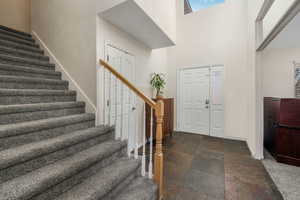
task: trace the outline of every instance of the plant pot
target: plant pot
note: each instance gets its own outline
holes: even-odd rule
[[[165,98],[160,94],[158,95],[156,95],[156,99],[159,100],[163,100]]]

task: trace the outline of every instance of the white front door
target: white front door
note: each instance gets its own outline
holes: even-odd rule
[[[136,96],[123,84],[117,79],[107,71],[105,73],[105,100],[106,104],[105,111],[105,124],[116,125],[116,137],[122,139],[127,139],[135,135],[136,128],[135,119],[136,110],[135,112]],[[110,45],[106,45],[106,58],[107,62],[126,78],[130,81],[134,83],[135,78],[134,71],[134,66],[135,60],[133,56]],[[133,144],[129,144],[129,148],[133,150]],[[132,139],[129,141],[133,141]]]
[[[210,134],[211,136],[220,137],[224,137],[224,67],[222,66],[215,66],[211,68],[211,85],[210,83],[211,89],[210,93],[211,95],[211,100],[210,104],[211,114],[211,119]]]
[[[196,68],[184,69],[180,70],[179,77],[179,86],[180,84],[179,93],[179,115],[178,124],[181,131],[194,133],[206,135],[209,135],[209,123],[210,119],[209,100],[209,67],[202,68]]]

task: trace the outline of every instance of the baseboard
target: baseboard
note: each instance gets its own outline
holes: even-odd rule
[[[77,93],[77,97],[78,101],[84,101],[86,104],[86,111],[89,113],[96,113],[97,109],[95,105],[93,104],[91,100],[82,89],[79,85],[72,77],[67,71],[57,58],[55,56],[52,52],[42,40],[35,31],[32,31],[32,34],[34,38],[40,46],[44,51],[47,56],[49,56],[51,62],[55,64],[56,66],[56,70],[62,73],[62,78],[63,80],[67,80],[69,82],[69,86],[70,90],[75,90]]]
[[[238,137],[226,136],[226,135],[222,137],[215,136],[205,135],[208,136],[218,138],[225,139],[234,140],[241,141],[245,141],[246,143],[246,140],[247,139]],[[177,129],[175,129],[174,132],[181,132],[189,134],[203,135],[202,134],[192,133],[181,131]]]

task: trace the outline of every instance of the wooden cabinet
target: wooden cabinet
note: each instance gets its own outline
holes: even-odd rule
[[[300,99],[286,99],[272,98],[268,97],[264,99],[264,144],[265,148],[269,151],[278,162],[280,162],[293,165],[300,166],[300,107]]]
[[[164,111],[163,130],[163,139],[168,136],[171,136],[174,130],[174,99],[172,98],[165,98],[167,99],[163,99],[164,103]],[[151,120],[150,116],[151,108],[146,103],[146,138],[149,139],[150,137],[150,120]],[[156,119],[155,115],[154,110],[152,111],[153,117],[153,136],[155,140],[156,126]],[[156,101],[158,100],[154,99],[152,100]]]

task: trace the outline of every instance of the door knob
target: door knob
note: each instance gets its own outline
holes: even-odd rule
[[[132,107],[132,111],[135,111],[136,109],[136,107]]]

